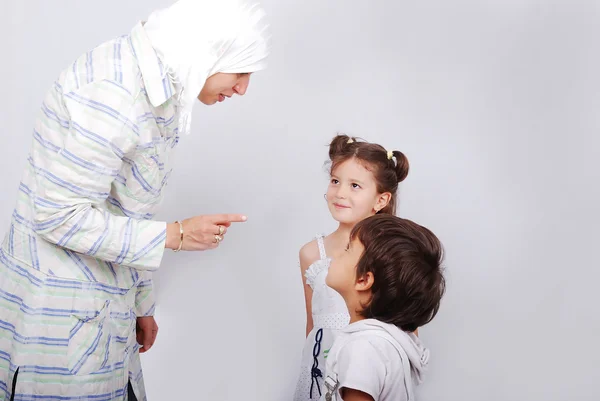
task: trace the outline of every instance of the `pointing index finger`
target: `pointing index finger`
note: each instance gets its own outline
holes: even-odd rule
[[[247,216],[240,214],[221,214],[212,216],[213,223],[225,223],[240,222],[244,222],[247,220]]]

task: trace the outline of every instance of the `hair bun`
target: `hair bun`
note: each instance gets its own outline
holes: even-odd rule
[[[395,168],[398,182],[402,182],[407,176],[409,172],[409,162],[406,156],[402,152],[398,151],[393,151],[392,154],[396,159],[396,163]]]
[[[329,156],[332,161],[337,155],[343,154],[346,149],[347,151],[347,146],[355,142],[355,139],[344,134],[339,134],[334,137],[329,146]]]

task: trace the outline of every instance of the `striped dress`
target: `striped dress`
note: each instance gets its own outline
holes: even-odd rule
[[[169,163],[178,138],[175,91],[140,22],[128,35],[105,43],[84,54],[63,72],[46,95],[35,123],[31,149],[19,188],[10,226],[0,248],[0,400],[9,400],[15,386],[14,399],[24,401],[36,400],[61,401],[90,399],[104,401],[126,399],[129,381],[139,401],[146,399],[135,330],[136,317],[153,315],[154,309],[152,271],[159,267],[164,251],[167,223],[152,221],[171,171]]]

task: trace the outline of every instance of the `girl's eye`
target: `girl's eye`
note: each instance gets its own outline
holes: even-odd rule
[[[353,183],[352,186],[354,188],[360,188],[360,185],[359,185],[355,183]]]
[[[331,183],[333,184],[337,184],[340,182],[336,179],[331,179]]]

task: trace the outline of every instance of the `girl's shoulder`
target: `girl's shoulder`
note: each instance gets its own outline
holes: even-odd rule
[[[299,256],[301,264],[308,267],[309,266],[320,259],[321,259],[318,237],[307,243],[302,246],[299,252]]]

